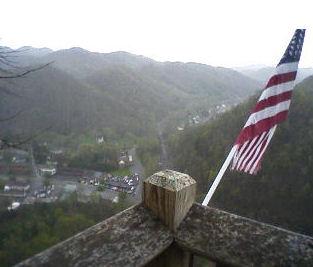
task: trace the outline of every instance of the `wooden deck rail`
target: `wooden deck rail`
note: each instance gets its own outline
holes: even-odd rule
[[[195,195],[195,182],[190,176],[172,171],[165,171],[154,174],[144,182],[144,196],[143,203],[132,207],[32,257],[18,264],[17,266],[154,266],[192,266],[192,254],[201,255],[219,264],[230,266],[313,266],[313,238],[232,214],[216,209],[193,203]]]

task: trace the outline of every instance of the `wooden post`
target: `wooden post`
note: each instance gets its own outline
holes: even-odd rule
[[[148,208],[157,216],[162,220],[165,225],[169,227],[170,230],[175,231],[191,207],[195,200],[196,190],[196,182],[189,175],[170,170],[164,170],[166,171],[161,171],[151,176],[144,181],[143,192],[143,203]]]
[[[196,182],[189,175],[169,170],[161,171],[151,176],[144,181],[143,190],[143,200],[144,206],[152,211],[171,231],[175,232],[179,225],[186,215],[195,200],[196,192]],[[187,267],[192,266],[192,255],[188,252],[182,249],[173,243],[169,248],[147,265],[148,267],[160,266],[171,267],[178,266]]]

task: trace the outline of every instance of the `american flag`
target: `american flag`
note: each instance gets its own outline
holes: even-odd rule
[[[300,59],[305,33],[305,29],[297,29],[294,34],[282,58],[276,68],[274,74],[267,83],[257,103],[236,140],[235,144],[236,150],[232,162],[231,169],[252,174],[256,174],[260,168],[260,163],[267,147],[276,129],[278,123],[284,121],[287,117],[292,95],[292,93]]]

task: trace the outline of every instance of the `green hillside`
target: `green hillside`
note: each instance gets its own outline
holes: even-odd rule
[[[313,77],[311,76],[298,85],[295,90],[288,120],[280,125],[263,159],[261,171],[255,176],[246,175],[236,172],[227,171],[210,204],[226,210],[262,221],[281,226],[313,236],[313,221],[312,217],[313,211]],[[234,141],[245,121],[251,108],[256,104],[256,97],[246,103],[238,106],[207,125],[186,131],[182,135],[171,137],[171,156],[177,169],[189,174],[198,181],[199,202],[203,200],[204,195],[228,153]]]
[[[0,109],[1,117],[8,117],[21,109],[24,112],[13,120],[2,123],[2,128],[8,128],[18,132],[29,132],[51,126],[53,131],[64,134],[75,133],[83,133],[87,130],[109,128],[118,135],[123,135],[127,132],[138,135],[145,135],[151,131],[153,116],[152,112],[146,112],[147,110],[137,106],[135,101],[128,100],[127,102],[120,97],[115,97],[105,92],[101,87],[93,87],[82,83],[66,73],[51,66],[33,73],[22,79],[16,79],[13,81],[0,81],[0,86],[11,92],[15,95],[8,95],[2,92],[1,107]]]
[[[48,49],[27,48],[16,55],[18,66],[42,64],[48,62],[53,62],[50,66],[21,78],[8,80],[0,79],[0,88],[4,88],[13,95],[0,90],[1,97],[0,118],[10,117],[18,111],[23,110],[22,114],[15,119],[1,124],[2,131],[7,130],[22,134],[51,126],[52,131],[62,134],[109,131],[118,138],[128,135],[139,137],[152,135],[155,131],[157,122],[177,113],[182,117],[186,116],[187,112],[200,107],[209,108],[222,102],[231,104],[240,102],[255,91],[259,83],[231,69],[217,68],[201,64],[191,63],[185,63],[157,62],[151,59],[124,52],[118,52],[106,54],[90,52],[80,48],[73,48],[54,52]]]

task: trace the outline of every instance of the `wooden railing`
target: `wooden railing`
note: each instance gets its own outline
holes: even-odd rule
[[[151,176],[144,182],[143,191],[143,202],[124,211],[20,263],[16,266],[151,266],[177,266],[188,267],[193,266],[193,255],[200,255],[210,260],[212,265],[231,266],[313,266],[313,239],[308,236],[302,235],[209,207],[205,207],[195,203],[196,182],[188,175],[172,171],[162,171]]]

